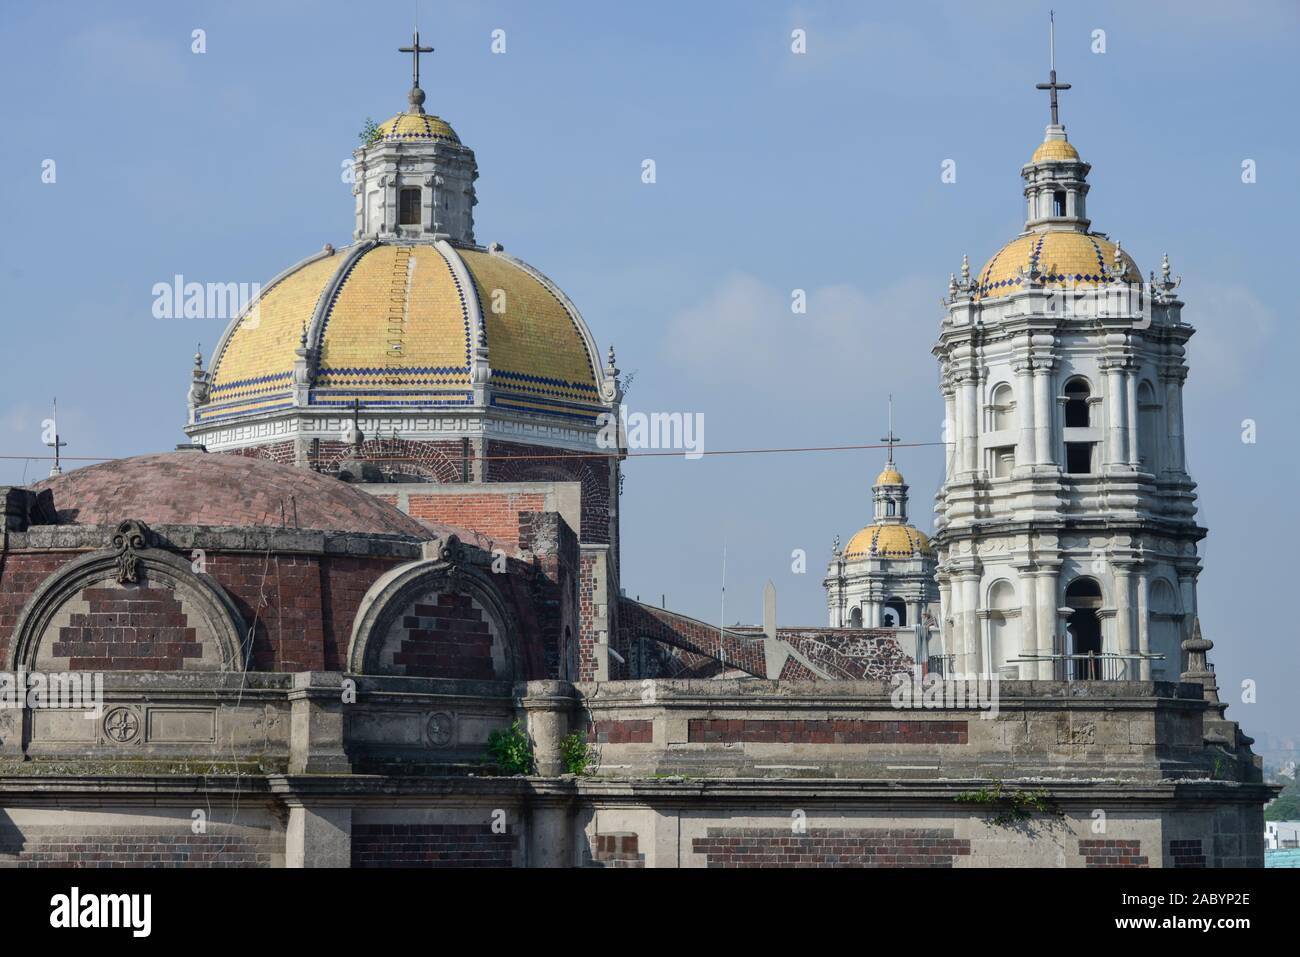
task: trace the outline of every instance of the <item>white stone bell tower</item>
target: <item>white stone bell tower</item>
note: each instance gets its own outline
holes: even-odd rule
[[[474,245],[473,210],[476,200],[474,183],[478,176],[474,152],[462,144],[450,124],[424,110],[425,93],[419,86],[419,55],[434,50],[420,45],[418,31],[410,45],[399,50],[413,55],[413,85],[408,95],[408,109],[380,125],[371,140],[354,152],[355,239],[371,238],[395,242],[447,240],[460,245]]]
[[[964,260],[960,280],[953,275],[935,355],[939,360],[948,434],[948,471],[936,505],[935,537],[946,653],[956,656],[956,670],[1022,678],[1178,680],[1196,612],[1197,543],[1206,533],[1196,522],[1195,486],[1185,468],[1181,390],[1186,376],[1185,345],[1191,335],[1165,258],[1160,274],[1144,282],[1132,258],[1103,233],[1092,232],[1085,208],[1090,167],[1069,142],[1058,116],[1055,64],[1048,84],[1052,115],[1044,140],[1021,171],[1027,210],[1026,230],[996,253],[975,277]]]

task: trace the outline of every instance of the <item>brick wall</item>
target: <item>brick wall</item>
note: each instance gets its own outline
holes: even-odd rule
[[[951,829],[809,829],[803,834],[794,833],[788,828],[709,828],[706,837],[692,839],[692,851],[706,856],[707,866],[727,868],[760,867],[778,867],[951,868],[957,856],[968,856],[971,852],[969,840],[955,838]]]
[[[592,743],[622,744],[627,743],[653,743],[653,721],[648,719],[628,719],[611,721],[598,721],[588,725],[587,740]]]
[[[365,593],[384,572],[401,563],[401,559],[242,553],[207,553],[207,571],[224,586],[247,623],[255,625],[251,669],[265,671],[343,670],[355,615]]]
[[[598,834],[588,850],[587,867],[614,868],[645,868],[645,855],[639,852],[639,838],[636,833],[626,832],[616,832],[604,834]]]
[[[182,606],[170,589],[158,587],[119,588],[115,587],[87,587],[78,596],[87,606],[87,611],[71,613],[68,625],[61,627],[48,652],[57,658],[67,658],[68,670],[132,670],[181,671],[190,659],[191,668],[203,655],[203,647]]]
[[[514,860],[515,836],[510,830],[497,835],[487,825],[414,824],[379,824],[375,825],[354,825],[352,829],[351,867],[511,867]]]
[[[546,494],[541,492],[498,492],[485,485],[466,485],[463,492],[440,494],[409,494],[408,511],[413,517],[475,531],[497,543],[513,546],[520,546],[520,512],[540,512],[545,506]]]
[[[799,720],[711,719],[696,718],[688,720],[688,741],[704,743],[794,743],[819,744],[968,744],[968,729],[966,720],[886,721],[853,719]]]
[[[59,552],[29,552],[19,553],[0,553],[0,661],[8,652],[10,641],[20,611],[35,589],[59,568],[79,557],[77,553]]]
[[[1148,866],[1148,858],[1142,855],[1139,840],[1088,840],[1079,840],[1079,853],[1084,859],[1086,868],[1135,868]]]
[[[559,449],[490,440],[487,444],[485,467],[485,482],[579,482],[581,486],[582,542],[604,545],[610,543],[610,464],[606,458]]]
[[[683,649],[716,660],[719,654],[719,628],[664,609],[656,608],[621,596],[618,600],[618,627],[621,634],[620,647],[629,648],[642,637]],[[723,655],[726,667],[740,670],[757,677],[766,677],[766,665],[762,639],[724,630],[722,634]]]
[[[0,835],[0,868],[55,867],[99,868],[119,866],[162,868],[188,867],[282,867],[284,863],[284,835],[268,832],[260,833],[249,828],[223,829],[214,823],[207,834],[193,834],[188,822],[179,827],[81,826],[71,831],[67,828],[27,829],[21,834],[13,830]]]
[[[466,594],[444,594],[429,602],[417,602],[401,622],[402,634],[390,658],[395,673],[408,677],[433,677],[467,679],[509,678],[509,675],[494,675],[492,655],[493,639],[483,613]]]
[[[1201,839],[1189,839],[1187,840],[1171,840],[1169,847],[1168,864],[1175,868],[1206,868],[1206,858],[1203,852]]]

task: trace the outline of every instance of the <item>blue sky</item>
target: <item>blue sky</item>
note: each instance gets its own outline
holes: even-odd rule
[[[866,443],[883,435],[886,394],[895,393],[898,432],[911,441],[935,441],[942,411],[932,345],[948,276],[967,252],[975,269],[1023,225],[1018,173],[1046,124],[1046,4],[425,3],[421,10],[428,108],[451,122],[480,161],[476,231],[548,272],[578,303],[603,350],[612,340],[632,381],[631,409],[704,412],[709,449]],[[68,455],[115,456],[169,448],[181,439],[188,374],[196,342],[212,349],[221,321],[153,319],[151,287],[179,273],[202,282],[263,282],[307,253],[350,239],[353,199],[339,175],[366,117],[387,118],[404,106],[413,5],[259,2],[63,3],[0,6],[0,80],[7,94],[0,160],[6,227],[0,235],[0,299],[7,359],[0,385],[0,454],[41,455],[40,424],[57,392]],[[1296,273],[1296,4],[1290,3],[1055,3],[1063,122],[1092,169],[1093,226],[1120,239],[1145,272],[1168,251],[1194,326],[1186,400],[1189,458],[1209,532],[1200,592],[1202,619],[1232,712],[1253,733],[1297,734],[1292,688],[1300,682],[1289,561],[1297,537],[1294,277]],[[629,461],[623,503],[625,589],[712,621],[719,617],[723,542],[727,547],[727,620],[757,621],[763,581],[775,581],[782,623],[825,623],[821,576],[832,540],[865,524],[878,451]],[[900,451],[918,525],[928,529],[942,453],[934,447]],[[0,483],[36,480],[47,463],[0,459]],[[790,314],[793,288],[809,291],[808,315]],[[1241,680],[1258,682],[1258,704],[1239,703]],[[807,30],[807,54],[789,52],[793,28]],[[791,573],[793,549],[808,551],[809,573]],[[491,30],[506,30],[507,53],[490,53]],[[190,53],[193,29],[207,31],[207,53]],[[657,161],[657,184],[640,182],[644,158]],[[1241,183],[1242,160],[1256,160],[1258,182]],[[939,182],[944,159],[957,162],[957,183]],[[43,160],[57,161],[57,183],[41,183]],[[1245,418],[1257,421],[1257,443],[1240,441]],[[1095,29],[1106,31],[1106,53],[1090,52]]]

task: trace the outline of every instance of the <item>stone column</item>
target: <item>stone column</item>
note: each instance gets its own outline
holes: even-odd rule
[[[1127,448],[1127,459],[1130,466],[1136,470],[1140,467],[1137,402],[1136,391],[1137,369],[1131,365],[1124,369]]]
[[[977,383],[974,372],[963,373],[960,383],[962,416],[963,460],[961,469],[969,474],[979,470],[978,414]]]
[[[1018,568],[1017,588],[1021,603],[1020,608],[1021,652],[1023,658],[1033,658],[1039,654],[1038,639],[1037,601],[1034,573],[1026,568]],[[1034,661],[1022,661],[1019,665],[1019,677],[1023,680],[1031,680],[1038,677],[1039,664]]]
[[[956,670],[958,661],[961,661],[962,584],[955,573],[945,573],[939,578],[940,627],[944,629],[944,655],[950,659],[944,666],[950,671]]]
[[[343,674],[335,672],[302,672],[294,675],[293,687],[287,696],[291,707],[289,774],[327,774],[350,773],[351,765],[344,748]]]
[[[1016,452],[1016,470],[1027,470],[1036,462],[1033,384],[1033,366],[1027,359],[1014,363],[1014,369],[1016,376],[1016,399],[1019,416],[1019,434]]]
[[[1057,583],[1058,573],[1055,568],[1037,570],[1034,579],[1036,587],[1037,637],[1040,658],[1057,654],[1056,639],[1057,607]],[[1052,679],[1054,670],[1052,661],[1045,660],[1039,662],[1038,677],[1045,680]]]
[[[1134,651],[1132,576],[1130,567],[1124,565],[1114,565],[1116,641],[1116,652],[1121,655],[1131,655]],[[1131,663],[1125,660],[1120,666],[1119,674],[1126,679],[1132,678]]]
[[[979,588],[980,576],[976,571],[962,572],[961,581],[963,613],[962,632],[962,657],[959,670],[967,674],[978,673],[980,668],[980,642],[978,609],[979,605]]]
[[[1034,463],[1039,466],[1049,466],[1055,464],[1055,458],[1052,437],[1052,426],[1053,422],[1051,388],[1052,375],[1051,362],[1047,360],[1035,359],[1033,373],[1034,391],[1034,411],[1035,448]]]
[[[1107,383],[1105,401],[1107,412],[1107,420],[1105,454],[1107,467],[1113,467],[1123,464],[1127,452],[1124,446],[1124,397],[1123,374],[1121,367],[1117,362],[1111,360],[1103,363]]]
[[[515,707],[526,727],[534,748],[534,755],[538,775],[552,777],[565,773],[560,746],[561,739],[570,733],[570,717],[577,705],[575,690],[567,681],[538,680],[516,684],[514,689]]]
[[[305,805],[294,800],[290,803],[285,838],[285,867],[290,868],[312,868],[317,867],[346,868],[351,866],[351,842],[352,810],[350,805]]]
[[[1143,566],[1137,570],[1136,581],[1137,637],[1139,653],[1145,656],[1150,653],[1149,610],[1149,571]],[[1144,657],[1139,664],[1138,673],[1140,680],[1147,681],[1151,680],[1151,661]]]
[[[1168,465],[1171,470],[1180,472],[1185,470],[1185,451],[1183,429],[1182,396],[1182,388],[1185,371],[1180,369],[1166,378],[1166,414],[1169,439],[1169,450]]]
[[[960,449],[959,434],[955,391],[945,382],[944,394],[945,413],[944,432],[946,467],[946,478],[950,480],[954,477]]]

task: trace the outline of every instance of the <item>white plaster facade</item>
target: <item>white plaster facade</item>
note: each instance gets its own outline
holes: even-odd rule
[[[935,348],[946,409],[947,476],[936,499],[935,536],[945,649],[960,670],[1026,678],[1094,677],[1179,680],[1182,640],[1189,636],[1196,611],[1197,543],[1206,533],[1196,522],[1195,486],[1186,469],[1182,393],[1187,371],[1184,347],[1194,330],[1184,322],[1166,257],[1161,276],[1144,283],[1115,243],[1114,256],[1092,284],[1052,275],[1052,266],[1029,257],[1002,292],[986,288],[994,262],[973,279],[965,262],[961,280],[951,279],[946,313]],[[1089,168],[1066,143],[1064,127],[1053,124],[1033,161],[1022,169],[1028,213],[1024,236],[1071,231],[1112,244],[1090,231],[1083,207]],[[1091,638],[1075,613],[1099,619],[1099,652],[1120,657],[1098,664],[1105,674],[1081,673],[1079,661],[1062,661],[1060,655],[1083,654]]]

